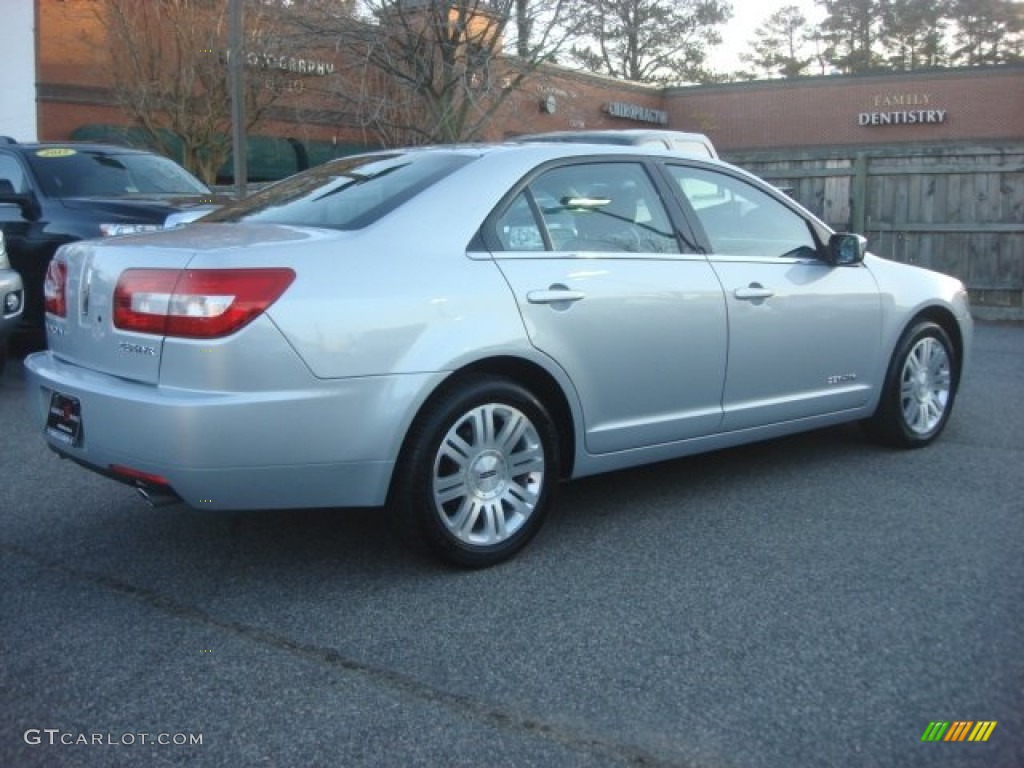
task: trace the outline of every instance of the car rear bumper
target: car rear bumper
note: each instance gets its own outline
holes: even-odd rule
[[[443,374],[419,374],[328,380],[311,379],[304,389],[268,392],[203,392],[140,384],[66,363],[47,350],[26,357],[25,366],[41,429],[53,450],[103,474],[112,474],[112,467],[165,479],[168,489],[194,508],[218,510],[359,506],[379,506],[385,502],[401,439],[424,393],[430,391]],[[82,432],[73,446],[45,432],[53,391],[79,400]]]

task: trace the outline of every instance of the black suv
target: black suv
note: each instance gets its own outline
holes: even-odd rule
[[[77,240],[163,228],[168,215],[187,209],[215,208],[214,196],[204,184],[168,158],[147,151],[99,144],[71,143],[20,143],[0,136],[0,225],[12,267],[20,273],[25,286],[22,328],[39,329],[43,327],[43,288],[48,263],[60,245]]]

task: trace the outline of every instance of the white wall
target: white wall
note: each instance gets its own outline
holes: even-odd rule
[[[0,135],[9,136],[21,142],[37,141],[36,86],[34,11],[34,0],[0,0],[0,49],[3,53],[3,84],[0,88]]]

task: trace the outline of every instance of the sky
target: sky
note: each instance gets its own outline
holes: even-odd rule
[[[823,18],[823,11],[811,0],[731,0],[733,11],[733,18],[721,28],[723,43],[713,49],[709,62],[712,69],[718,72],[732,72],[745,66],[739,61],[739,54],[748,50],[750,41],[759,27],[773,14],[786,5],[797,5],[803,9],[806,16],[813,21]]]

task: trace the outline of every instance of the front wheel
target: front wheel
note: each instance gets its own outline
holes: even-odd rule
[[[542,526],[559,473],[556,430],[545,408],[528,390],[506,379],[489,376],[473,376],[438,396],[417,418],[395,470],[395,486],[389,506],[402,535],[413,532],[444,559],[462,566],[483,567],[498,563],[521,549]]]
[[[956,352],[947,334],[938,324],[926,321],[913,326],[906,331],[897,346],[887,374],[877,412],[865,424],[866,431],[875,439],[897,447],[914,448],[929,444],[942,432],[949,418],[955,397],[958,377]]]

